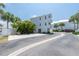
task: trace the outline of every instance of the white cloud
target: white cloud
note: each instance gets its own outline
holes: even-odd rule
[[[33,15],[32,17],[37,17],[37,15]]]

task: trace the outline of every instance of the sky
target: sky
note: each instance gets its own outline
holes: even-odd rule
[[[23,20],[25,20],[31,18],[35,16],[39,16],[51,13],[52,15],[52,20],[54,21],[63,20],[61,19],[65,20],[63,19],[68,19],[69,17],[77,12],[78,12],[79,8],[79,4],[75,3],[69,3],[71,4],[65,3],[7,3],[6,6],[5,10],[6,10],[21,18]]]

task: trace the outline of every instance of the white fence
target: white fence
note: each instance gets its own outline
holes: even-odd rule
[[[3,28],[1,33],[0,31],[0,35],[11,35],[16,34],[16,30],[15,32],[14,30],[10,28],[8,29],[4,28],[4,30]]]

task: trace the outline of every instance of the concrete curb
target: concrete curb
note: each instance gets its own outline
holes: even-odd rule
[[[79,38],[79,35],[76,36]]]
[[[35,37],[40,36],[47,35],[45,34],[30,34],[26,35],[12,35],[8,36],[8,41],[20,39],[25,38]]]

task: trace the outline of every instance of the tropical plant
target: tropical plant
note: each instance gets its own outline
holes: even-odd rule
[[[79,12],[75,14],[75,18],[77,26],[77,30],[79,27]]]
[[[33,32],[35,29],[35,24],[34,24],[30,21],[17,21],[13,23],[12,26],[16,31],[21,33],[22,34],[29,33],[33,33]]]
[[[1,17],[4,13],[4,10],[2,9],[0,9],[0,15]]]
[[[74,26],[74,30],[76,30],[76,22],[75,15],[74,15],[70,17],[69,22],[73,22]]]
[[[30,21],[23,21],[25,22],[27,26],[26,25],[28,33],[30,32],[31,34],[35,29],[35,24]]]
[[[61,28],[62,31],[64,29],[62,28],[66,25],[62,22],[60,22],[59,25]]]
[[[55,27],[57,31],[59,26],[58,24],[59,23],[55,23],[54,25],[54,29]]]
[[[13,22],[20,21],[22,20],[18,17],[16,16],[15,16]]]
[[[0,3],[0,9],[3,8],[5,8],[5,5],[2,3]]]
[[[5,8],[5,5],[2,3],[0,3],[0,16],[3,15],[4,11],[2,8]]]
[[[2,18],[1,16],[2,20],[7,21],[7,30],[8,28],[10,20],[11,21],[10,17],[11,19],[11,14],[9,12],[5,12],[2,16]]]
[[[79,12],[77,12],[77,13],[70,17],[69,22],[73,22],[74,24],[74,30],[78,29],[79,27]],[[77,26],[76,27],[76,25],[77,25]]]
[[[18,17],[16,16],[15,16],[9,12],[5,12],[2,10],[0,10],[2,15],[1,16],[1,17],[3,21],[7,21],[7,30],[9,27],[9,22],[14,22],[22,20]]]

